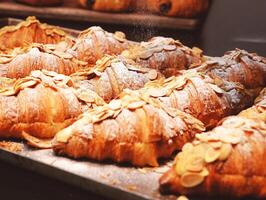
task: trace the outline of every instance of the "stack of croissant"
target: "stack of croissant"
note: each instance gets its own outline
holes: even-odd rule
[[[178,152],[172,168],[160,178],[160,190],[164,193],[211,196],[266,198],[266,174],[264,168],[266,161],[266,88],[266,58],[238,49],[228,52],[223,57],[207,57],[197,48],[190,48],[171,38],[156,37],[146,42],[139,43],[127,40],[122,32],[109,33],[98,27],[92,27],[80,33],[77,38],[73,38],[56,27],[41,24],[38,20],[32,17],[14,27],[7,27],[0,30],[0,137],[5,138],[21,138],[27,140],[29,145],[39,148],[52,148],[57,155],[64,155],[74,158],[87,158],[99,161],[108,160],[119,163],[128,162],[135,166],[148,166],[157,167],[161,158],[170,159],[174,153]],[[18,40],[17,35],[26,35],[22,40]]]

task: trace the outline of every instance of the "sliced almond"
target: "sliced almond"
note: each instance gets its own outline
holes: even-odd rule
[[[246,123],[238,118],[231,118],[227,120],[226,119],[223,123],[223,126],[229,128],[238,128],[244,125]]]
[[[218,150],[213,149],[215,148],[209,147],[206,152],[205,155],[205,162],[210,163],[214,162],[215,161],[219,158],[220,154],[220,151]]]
[[[127,105],[128,110],[129,109],[134,109],[132,110],[139,108],[140,108],[146,104],[146,102],[142,101],[137,101],[133,102]]]
[[[121,108],[122,104],[121,100],[113,100],[108,104],[110,105],[108,105],[110,109],[115,110],[117,110]]]
[[[182,151],[188,151],[188,152],[192,150],[193,148],[193,144],[191,143],[187,143],[182,147]]]
[[[182,195],[183,196],[179,196],[176,200],[189,200],[187,197]]]
[[[166,96],[168,91],[166,90],[168,89],[162,88],[152,88],[148,90],[148,94],[149,92],[150,96],[155,97],[161,97]]]
[[[209,143],[214,149],[218,149],[221,148],[223,143],[220,141],[217,141],[213,142],[209,142]]]
[[[158,72],[155,70],[153,69],[149,71],[148,74],[148,78],[151,80],[155,80],[158,76]]]
[[[241,137],[239,136],[238,136],[231,134],[224,134],[222,138],[221,136],[221,140],[224,142],[233,144],[237,144],[241,141]]]
[[[182,175],[180,181],[181,185],[187,188],[191,188],[196,186],[200,184],[204,181],[204,177],[201,174],[197,173],[186,173]]]
[[[144,59],[145,59],[145,60],[150,58],[153,54],[154,52],[150,50],[145,50],[147,51],[140,52],[139,58]]]
[[[224,94],[224,90],[219,87],[218,86],[213,84],[209,84],[210,87],[218,94]]]
[[[205,166],[204,169],[199,173],[204,177],[205,177],[209,175],[209,172]]]
[[[3,89],[0,93],[0,95],[7,96],[11,96],[16,94],[16,92],[12,89],[8,89],[4,91]]]
[[[169,51],[173,51],[177,49],[178,48],[174,45],[164,45],[163,48],[164,50]]]
[[[204,165],[204,161],[202,157],[196,157],[194,158],[189,162],[187,166],[187,170],[191,172],[201,172],[203,169]]]
[[[224,143],[221,148],[220,150],[220,154],[219,159],[220,160],[222,161],[227,159],[230,154],[232,150],[232,145],[227,143]]]

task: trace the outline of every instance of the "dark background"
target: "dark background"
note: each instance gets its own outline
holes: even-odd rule
[[[237,48],[242,48],[266,56],[266,0],[214,0],[211,8],[203,23],[201,28],[195,31],[161,30],[156,29],[148,30],[140,26],[133,27],[111,26],[101,25],[109,31],[119,30],[123,30],[128,34],[130,38],[141,39],[145,39],[153,35],[158,35],[171,36],[182,41],[184,43],[191,46],[198,46],[204,50],[206,55],[215,56],[221,56],[225,51]],[[2,162],[0,164],[0,199],[41,200],[48,200],[55,199],[74,200],[93,199],[102,200],[102,197],[95,196],[82,190],[55,180],[15,167]],[[87,24],[56,21],[47,21],[52,24],[56,24],[73,28],[83,29],[96,24]]]

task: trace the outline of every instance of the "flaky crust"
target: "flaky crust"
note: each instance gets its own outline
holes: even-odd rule
[[[219,196],[240,198],[244,197],[266,199],[266,171],[264,171],[266,150],[266,111],[265,90],[263,96],[256,105],[244,111],[238,116],[230,117],[222,121],[220,126],[209,132],[196,135],[196,139],[191,143],[186,144],[183,148],[182,152],[177,155],[175,162],[171,170],[170,170],[160,178],[160,188],[162,192],[167,192],[201,196]]]
[[[83,114],[77,122],[57,134],[53,143],[54,151],[60,154],[65,154],[71,157],[77,158],[84,157],[97,160],[112,160],[116,162],[129,162],[137,166],[143,166],[147,165],[154,166],[158,166],[158,158],[168,158],[177,148],[182,146],[186,141],[190,141],[196,133],[203,131],[204,127],[202,123],[186,113],[161,107],[160,103],[141,95],[137,92],[129,91],[118,100],[113,100],[107,105],[93,110],[93,111]]]
[[[207,61],[197,68],[182,72],[183,76],[172,77],[162,81],[156,81],[149,83],[141,90],[147,90],[153,96],[163,102],[163,104],[169,107],[177,108],[190,114],[203,122],[208,127],[213,127],[224,117],[229,115],[236,114],[246,107],[251,105],[254,99],[258,94],[262,87],[266,86],[266,69],[265,58],[239,50],[235,50],[221,58],[215,58],[211,61]]]
[[[147,165],[154,166],[158,165],[157,159],[162,157],[167,158],[176,150],[180,150],[185,142],[189,141],[194,137],[195,133],[203,131],[205,127],[210,127],[215,125],[225,116],[238,112],[245,107],[251,104],[257,94],[256,90],[252,91],[248,91],[239,83],[224,81],[218,85],[212,78],[197,71],[198,69],[183,72],[182,75],[164,80],[158,80],[147,84],[144,88],[137,91],[126,91],[120,98],[81,116],[79,120],[69,127],[61,131],[56,135],[53,148],[59,154],[63,154],[75,158],[86,157],[92,159],[101,160],[110,159],[117,162],[129,162],[137,166],[142,166]],[[150,146],[145,146],[147,142]]]
[[[79,37],[77,39],[75,44],[71,50],[71,51],[78,59],[83,61],[88,62],[89,65],[94,65],[98,59],[100,59],[106,55],[106,54],[111,55],[119,55],[121,52],[129,47],[129,41],[126,40],[125,35],[125,34],[121,32],[117,32],[113,34],[105,31],[102,28],[98,27],[92,27],[80,33]]]
[[[154,13],[159,14],[170,16],[181,17],[194,17],[204,12],[208,9],[209,1],[210,0],[145,0],[147,5],[148,10]]]
[[[34,136],[41,138],[52,138],[55,134],[57,132],[74,122],[77,117],[83,112],[95,106],[104,104],[104,102],[97,94],[92,91],[81,89],[74,89],[72,80],[68,77],[54,72],[44,71],[33,71],[30,76],[16,80],[1,79],[0,102],[0,137],[16,137],[21,138],[22,131]]]
[[[106,56],[101,59],[97,61],[95,66],[93,68],[72,74],[71,77],[73,78],[80,88],[87,88],[96,92],[100,96],[107,102],[111,101],[112,99],[117,98],[124,89],[129,89],[136,90],[142,88],[147,82],[160,79],[162,76],[160,73],[153,69],[146,68],[138,66],[134,61],[121,57],[111,56]]]
[[[31,71],[44,69],[67,75],[69,75],[77,71],[84,69],[88,67],[87,63],[82,61],[77,60],[72,54],[62,51],[56,49],[61,46],[57,45],[50,45],[32,44],[30,47],[19,49],[14,50],[8,54],[0,54],[0,77],[17,78],[21,78],[29,75]]]
[[[1,29],[0,30],[0,52],[7,52],[14,48],[19,47],[26,47],[31,44],[33,43],[50,44],[55,44],[62,41],[67,40],[71,43],[71,39],[65,32],[58,28],[54,26],[52,26],[45,24],[40,23],[35,17],[28,17],[26,20],[14,26],[7,26]]]
[[[131,1],[133,0],[118,0],[114,1],[106,0],[95,0],[91,1],[85,0],[79,0],[80,5],[86,8],[98,11],[115,12],[127,11],[130,9]]]
[[[194,66],[200,65],[203,61],[202,51],[196,48],[192,49],[183,45],[183,44],[178,41],[171,38],[159,37],[154,37],[147,42],[143,42],[138,45],[132,47],[122,53],[124,57],[132,59],[141,66],[156,69],[158,70],[167,77],[178,75],[180,70],[187,69]]]

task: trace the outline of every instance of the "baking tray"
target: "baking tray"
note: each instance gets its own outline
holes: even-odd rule
[[[177,18],[161,16],[154,15],[150,15],[134,13],[111,13],[97,12],[76,7],[67,7],[68,5],[63,6],[59,7],[35,7],[19,4],[11,1],[9,2],[0,2],[0,15],[5,15],[19,17],[26,17],[32,15],[45,19],[49,19],[66,20],[74,22],[79,22],[100,23],[114,25],[145,26],[150,27],[171,29],[194,30],[198,28],[202,19],[195,19]]]

